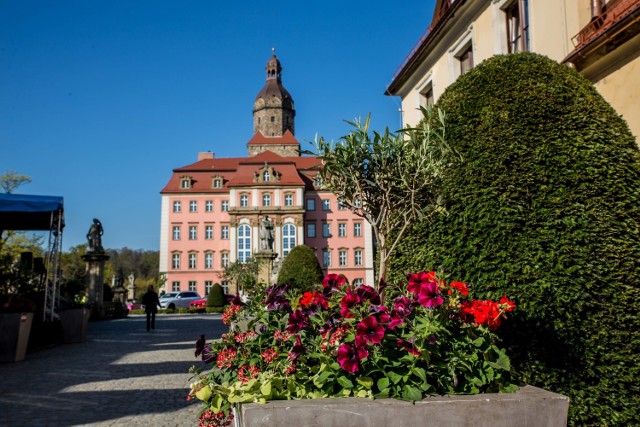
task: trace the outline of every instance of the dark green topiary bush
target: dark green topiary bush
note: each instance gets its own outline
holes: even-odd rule
[[[207,297],[207,302],[206,307],[222,307],[226,304],[226,300],[224,295],[224,291],[219,283],[215,283],[211,288]]]
[[[311,287],[311,285],[321,283],[324,276],[319,263],[313,250],[307,246],[303,245],[299,245],[294,247],[284,260],[278,275],[278,284],[283,284],[287,283],[295,286],[301,288]]]
[[[448,139],[465,160],[449,170],[445,179],[445,196],[448,215],[428,224],[416,225],[395,256],[391,268],[395,280],[404,273],[427,268],[441,268],[454,277],[469,281],[476,297],[499,297],[506,294],[515,299],[518,308],[503,334],[515,367],[523,381],[570,396],[570,425],[640,425],[640,362],[640,320],[638,300],[640,280],[640,153],[626,124],[583,76],[563,65],[532,53],[490,58],[460,78],[446,90],[436,105],[446,111]]]

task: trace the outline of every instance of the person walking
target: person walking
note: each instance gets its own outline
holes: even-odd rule
[[[157,311],[157,307],[161,307],[158,295],[154,290],[153,285],[149,285],[147,292],[143,295],[141,303],[145,306],[147,332],[151,329],[155,329],[155,318]]]

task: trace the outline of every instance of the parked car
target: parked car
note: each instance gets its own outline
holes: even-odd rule
[[[159,296],[160,301],[161,300],[167,298],[174,298],[180,293],[178,292],[169,292],[164,294],[163,294]]]
[[[179,292],[174,295],[170,297],[161,298],[160,303],[161,307],[166,309],[189,308],[189,304],[194,301],[202,298],[197,292],[191,291],[182,291],[184,292]]]
[[[192,311],[202,311],[206,310],[207,300],[208,300],[206,297],[201,299],[193,301],[189,304],[189,309]],[[235,297],[234,295],[226,294],[225,295],[226,304],[231,304],[231,303]]]

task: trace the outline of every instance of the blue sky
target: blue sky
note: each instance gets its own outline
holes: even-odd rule
[[[294,99],[296,110],[296,135],[306,149],[316,134],[335,140],[350,130],[344,122],[371,113],[374,129],[400,127],[399,99],[382,95],[396,70],[430,22],[435,0],[377,1],[184,1],[0,0],[0,173],[10,170],[31,176],[33,182],[20,188],[17,193],[64,196],[66,224],[63,243],[65,249],[85,242],[92,218],[99,217],[105,229],[103,245],[110,248],[159,249],[160,194],[173,169],[195,162],[199,151],[213,150],[217,157],[246,156],[246,143],[252,136],[252,102],[266,80],[264,68],[274,46],[283,67],[283,83]]]

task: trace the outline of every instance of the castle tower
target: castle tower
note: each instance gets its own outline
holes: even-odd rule
[[[294,119],[295,115],[294,103],[291,96],[282,84],[281,79],[282,67],[275,54],[275,49],[273,49],[274,53],[266,65],[266,83],[257,95],[254,102],[253,117],[254,115],[254,133],[260,132],[264,137],[283,137],[288,129],[293,135],[295,131]]]

